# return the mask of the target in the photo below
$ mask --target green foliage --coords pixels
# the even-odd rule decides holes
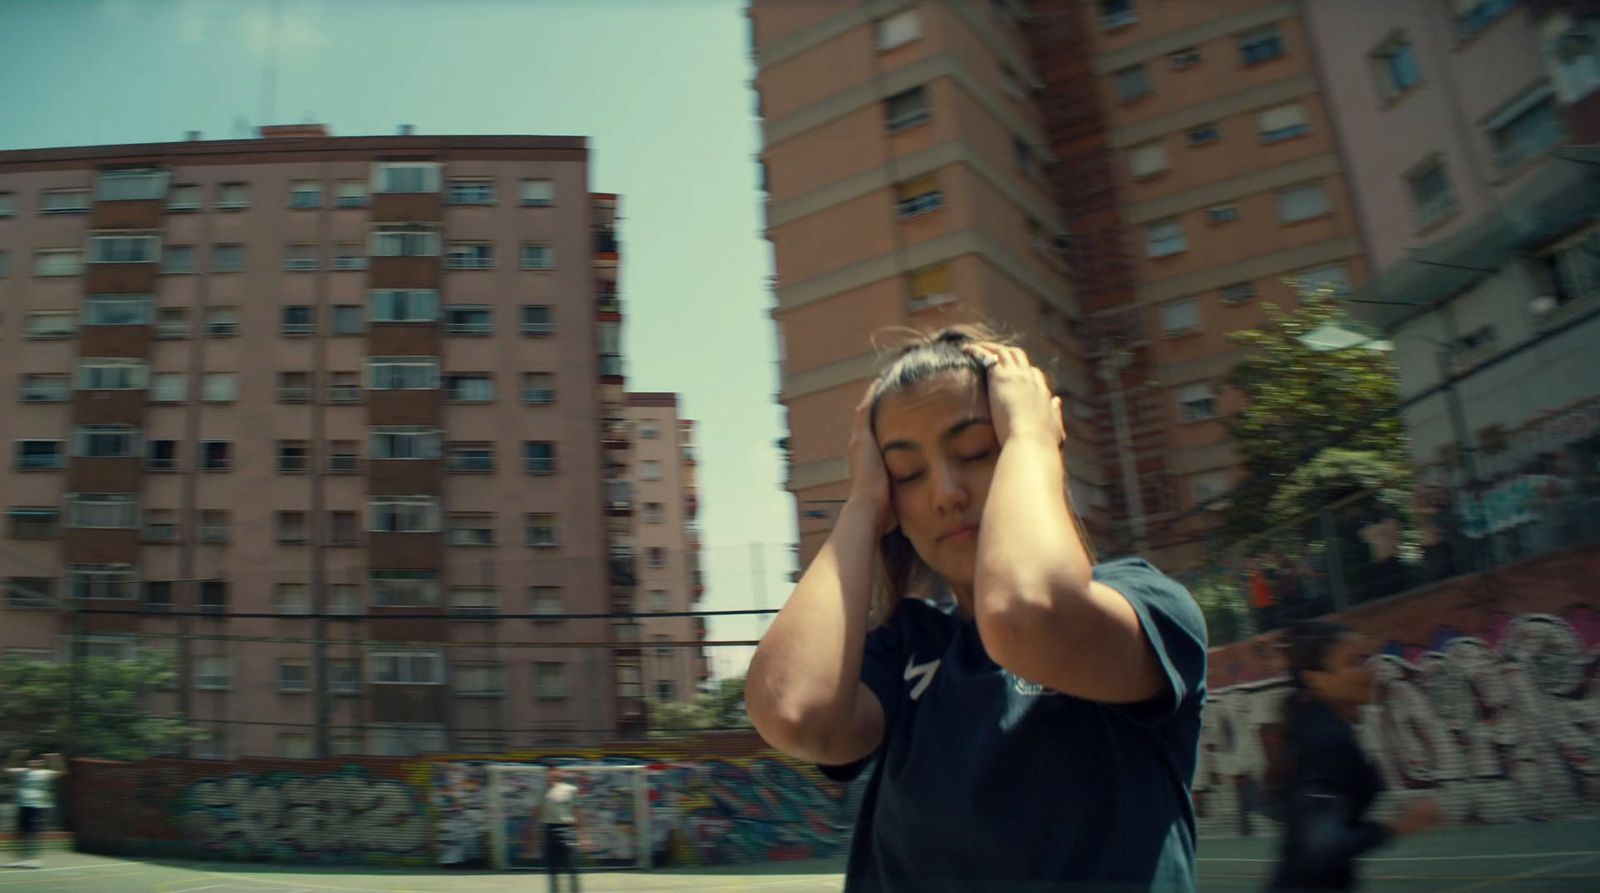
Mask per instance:
[[[660,702],[652,705],[649,736],[655,738],[677,737],[696,732],[718,729],[749,728],[750,724],[744,708],[744,677],[718,680],[709,692],[702,692],[690,700]]]
[[[1221,577],[1213,577],[1190,584],[1190,592],[1201,609],[1206,621],[1208,639],[1213,646],[1241,640],[1255,634],[1255,624],[1244,590],[1237,584]]]
[[[25,748],[33,752],[59,752],[73,756],[136,760],[167,749],[181,738],[198,736],[178,718],[151,713],[147,702],[149,694],[169,687],[177,680],[171,656],[160,651],[145,651],[129,661],[98,657],[80,658],[77,667],[77,695],[73,697],[73,665],[8,656],[0,661],[0,751]],[[75,703],[77,710],[74,724],[71,710]]]
[[[1403,516],[1410,475],[1393,363],[1387,352],[1355,346],[1331,351],[1312,350],[1301,339],[1326,324],[1349,326],[1335,302],[1318,293],[1306,293],[1300,306],[1286,313],[1272,304],[1265,305],[1267,319],[1260,328],[1234,333],[1231,338],[1248,349],[1247,354],[1229,373],[1226,381],[1246,397],[1245,407],[1229,420],[1229,429],[1248,477],[1231,495],[1227,510],[1228,534],[1241,537],[1268,529],[1355,492],[1373,488]]]

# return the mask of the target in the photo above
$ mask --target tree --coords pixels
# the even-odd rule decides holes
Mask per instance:
[[[1373,489],[1400,518],[1406,518],[1411,469],[1401,420],[1394,365],[1388,353],[1364,341],[1336,349],[1315,349],[1307,344],[1307,337],[1335,326],[1349,328],[1340,308],[1324,292],[1306,291],[1299,307],[1285,313],[1271,303],[1265,305],[1267,320],[1257,329],[1233,333],[1233,341],[1253,350],[1228,373],[1227,383],[1244,394],[1245,407],[1229,420],[1229,430],[1248,476],[1227,498],[1227,533],[1237,537],[1257,533],[1302,517],[1350,494]]]
[[[186,725],[180,718],[156,714],[149,709],[148,695],[169,688],[177,680],[171,656],[158,651],[143,651],[134,658],[123,660],[100,657],[80,658],[77,663],[77,691],[73,691],[74,665],[7,655],[0,663],[0,750],[26,748],[33,752],[60,752],[71,756],[135,760],[166,750],[186,737],[193,739],[202,734]]]
[[[701,731],[741,728],[749,728],[750,724],[744,703],[744,677],[717,680],[710,689],[687,701],[665,701],[652,706],[649,736],[657,738],[674,737]]]

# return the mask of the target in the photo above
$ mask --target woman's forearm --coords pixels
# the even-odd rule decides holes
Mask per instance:
[[[1092,566],[1070,515],[1065,496],[1065,476],[1059,448],[1047,438],[1016,435],[1006,442],[998,459],[981,522],[977,551],[976,610],[1003,613],[1017,609],[1052,610],[1073,605],[1056,606],[1059,595],[1088,590]]]

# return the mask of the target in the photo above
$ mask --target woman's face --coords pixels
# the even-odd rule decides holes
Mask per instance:
[[[1333,707],[1359,707],[1376,701],[1377,676],[1369,660],[1370,656],[1361,637],[1352,633],[1346,633],[1327,652],[1322,670],[1305,673],[1307,683],[1318,698]]]
[[[975,574],[978,529],[1000,447],[990,418],[988,400],[977,376],[951,373],[881,399],[876,412],[875,433],[890,480],[892,502],[900,528],[924,561],[960,595],[970,594]]]

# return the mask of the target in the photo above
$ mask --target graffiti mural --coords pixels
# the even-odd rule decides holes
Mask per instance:
[[[269,861],[362,862],[415,862],[432,846],[427,811],[413,787],[397,780],[374,778],[358,768],[352,768],[321,776],[305,776],[279,770],[255,776],[245,773],[194,782],[180,804],[181,820],[191,840],[209,854],[230,858]]]
[[[436,839],[439,864],[478,863],[487,862],[486,840],[488,821],[486,794],[487,784],[487,763],[480,761],[434,763],[433,784],[433,804],[437,816]]]
[[[1374,656],[1380,681],[1380,702],[1366,708],[1359,729],[1364,747],[1378,760],[1389,786],[1388,802],[1417,792],[1437,797],[1451,822],[1488,823],[1596,815],[1600,810],[1600,613],[1580,606],[1561,616],[1543,614],[1503,616],[1479,637],[1449,627],[1438,629],[1425,646],[1390,643]],[[1208,705],[1194,792],[1200,824],[1209,833],[1250,832],[1252,819],[1265,813],[1259,786],[1268,744],[1276,733],[1286,679],[1236,686],[1216,691]]]

